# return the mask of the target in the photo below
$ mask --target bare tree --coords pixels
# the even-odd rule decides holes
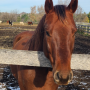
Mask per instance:
[[[83,12],[83,8],[82,10],[81,6],[78,6],[77,10],[76,10],[75,14],[82,14]]]
[[[31,12],[32,14],[36,14],[36,6],[32,7],[31,8]]]
[[[3,22],[7,22],[5,21],[9,20],[9,13],[5,12],[6,13],[2,13],[1,15],[1,19]]]
[[[5,12],[0,14],[0,17],[3,22],[5,22],[9,20],[14,21],[12,22],[17,21],[17,12],[18,11],[14,10],[9,13]]]
[[[1,19],[1,11],[0,13],[0,21]]]
[[[63,5],[68,5],[70,1],[71,0],[67,0],[61,1],[63,0],[58,0],[58,4]]]
[[[32,7],[31,8],[30,19],[32,22],[35,22],[36,18],[36,6]]]
[[[13,21],[13,22],[17,21],[17,14],[18,14],[16,10],[15,10],[11,11],[11,13],[9,15],[9,20]]]
[[[83,15],[83,10],[79,5],[74,15],[74,18],[75,22],[82,22],[84,18],[85,17],[88,15],[84,14]]]
[[[43,5],[39,6],[38,6],[37,10],[39,14],[45,14],[45,11]]]
[[[39,6],[37,8],[38,13],[36,18],[37,22],[39,22],[41,18],[42,18],[45,13],[45,11],[43,5]]]

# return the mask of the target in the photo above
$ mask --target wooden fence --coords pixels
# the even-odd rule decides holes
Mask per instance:
[[[83,33],[86,34],[90,35],[90,25],[84,25],[76,24],[77,28],[77,30],[78,30]]]
[[[31,66],[44,67],[50,67],[51,69],[51,65],[49,60],[45,57],[43,52],[35,51],[31,51],[17,50],[8,50],[0,49],[0,64],[4,64],[19,65]],[[73,69],[86,70],[90,70],[90,55],[88,54],[74,54],[72,55],[71,64],[71,68]]]

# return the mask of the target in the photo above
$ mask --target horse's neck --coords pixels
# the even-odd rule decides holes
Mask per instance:
[[[43,51],[43,45],[44,31],[44,25],[45,17],[47,16],[44,15],[37,27],[34,34],[31,39],[30,41],[29,50],[39,51]]]

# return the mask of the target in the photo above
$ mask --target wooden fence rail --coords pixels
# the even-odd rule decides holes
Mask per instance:
[[[19,65],[31,66],[44,67],[51,67],[50,61],[45,57],[43,52],[35,51],[31,51],[17,50],[8,50],[0,49],[0,64],[4,64]],[[88,53],[87,55],[83,54],[74,54],[72,55],[71,66],[72,69],[86,70],[90,70],[90,56]]]
[[[90,25],[84,25],[76,24],[78,30],[84,33],[85,34],[86,34],[90,35]]]

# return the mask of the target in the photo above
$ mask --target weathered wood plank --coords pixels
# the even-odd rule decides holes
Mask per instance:
[[[6,50],[2,49],[4,50],[0,50],[0,64],[6,64],[19,65],[34,66],[49,67],[51,67],[51,65],[48,59],[45,57],[43,52],[36,51],[32,51],[18,50]]]
[[[45,57],[43,52],[35,51],[31,51],[17,50],[8,50],[0,49],[0,64],[4,64],[19,65],[31,66],[44,67],[51,67],[50,61]],[[73,54],[72,57],[71,64],[71,68],[74,69],[86,70],[90,70],[90,56],[88,53],[87,55],[83,54]]]
[[[73,69],[86,70],[90,70],[90,54],[74,54],[72,55],[71,64],[71,68]]]

